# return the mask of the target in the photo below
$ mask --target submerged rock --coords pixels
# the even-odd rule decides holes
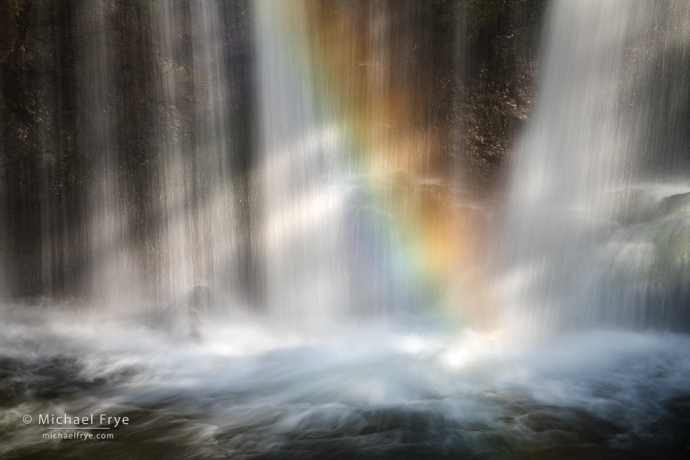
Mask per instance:
[[[622,225],[630,225],[654,220],[664,214],[664,207],[660,201],[641,190],[628,189],[604,194],[601,198],[603,204],[612,210],[613,219]]]
[[[207,286],[197,285],[188,291],[182,298],[168,306],[158,317],[155,325],[165,330],[176,340],[185,340],[200,341],[202,337],[202,332],[206,325],[211,319],[220,317],[225,310],[221,307],[226,304],[221,300],[220,296]]]
[[[690,193],[682,193],[666,197],[662,200],[663,202],[663,207],[666,213],[670,213],[690,207]]]
[[[623,318],[635,327],[681,331],[685,332],[690,330],[690,223],[690,192],[664,196],[640,190],[627,190],[607,195],[611,204],[618,206],[617,227],[609,232],[595,250],[590,260],[598,260],[600,265],[583,263],[582,273],[596,273],[596,276],[585,276],[588,281],[581,291],[586,292],[584,305],[598,305],[602,313],[593,317],[599,324],[608,322],[620,324]]]

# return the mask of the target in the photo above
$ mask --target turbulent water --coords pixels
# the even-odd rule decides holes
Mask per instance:
[[[350,324],[309,339],[250,318],[204,328],[204,343],[173,343],[168,337],[129,321],[95,325],[74,312],[16,309],[3,314],[5,325],[0,339],[3,413],[0,424],[4,440],[1,451],[6,458],[82,458],[93,454],[103,458],[136,458],[154,455],[169,458],[459,458],[676,458],[686,451],[690,395],[686,384],[690,374],[690,344],[686,336],[597,331],[584,334],[565,334],[534,347],[518,346],[499,334],[477,334],[468,330],[450,335],[389,325]],[[130,419],[130,424],[111,429],[114,440],[46,441],[41,438],[46,429],[35,422],[41,413],[75,416],[104,413]],[[20,420],[26,414],[32,414],[35,423],[26,427]]]
[[[43,299],[5,302],[0,313],[0,458],[71,458],[410,459],[683,458],[690,455],[690,309],[690,182],[685,178],[687,138],[679,124],[688,94],[690,7],[686,2],[588,1],[554,0],[549,11],[543,78],[536,114],[518,149],[497,237],[481,267],[447,257],[434,266],[418,248],[445,251],[455,210],[470,208],[438,178],[419,180],[440,200],[427,202],[409,192],[408,170],[392,178],[383,200],[370,185],[376,175],[354,160],[355,149],[389,160],[388,168],[403,167],[402,157],[416,153],[412,138],[392,139],[406,119],[397,115],[408,99],[394,96],[383,51],[357,63],[379,94],[366,110],[348,109],[367,123],[347,122],[335,100],[358,94],[357,72],[346,69],[328,84],[317,80],[318,55],[308,2],[254,2],[258,154],[245,178],[234,173],[229,50],[223,47],[225,2],[154,1],[151,28],[156,67],[147,76],[155,102],[150,109],[157,153],[139,165],[145,187],[121,175],[116,132],[123,124],[112,112],[118,100],[109,57],[114,32],[110,1],[85,3],[76,13],[77,25],[88,37],[80,50],[85,108],[81,151],[91,151],[82,225],[60,234],[51,201],[41,201]],[[471,289],[451,278],[475,271],[491,273],[478,290],[497,305],[476,315],[493,316],[490,327],[459,312],[444,312],[433,303],[452,294]],[[252,301],[238,294],[243,267],[241,237],[253,253],[259,294]],[[50,297],[58,266],[66,273],[79,264],[74,284],[82,299],[60,302]],[[370,46],[385,48],[385,8],[369,8]],[[93,415],[98,423],[68,429],[43,417]],[[451,201],[447,207],[405,220],[399,216],[425,207],[403,202],[412,196],[423,204]],[[118,426],[100,421],[100,414],[128,421]],[[428,284],[410,277],[428,268]],[[85,439],[86,434],[112,435],[112,439]],[[75,240],[60,246],[58,235]],[[79,439],[57,439],[78,432]]]

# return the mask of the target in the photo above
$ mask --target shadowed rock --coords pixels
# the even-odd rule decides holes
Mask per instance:
[[[202,337],[202,331],[209,322],[222,316],[225,310],[223,306],[227,304],[218,295],[206,286],[197,285],[192,288],[179,300],[168,306],[159,316],[155,325],[164,329],[176,340],[185,340],[200,341]]]

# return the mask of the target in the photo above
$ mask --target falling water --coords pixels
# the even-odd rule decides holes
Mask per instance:
[[[75,123],[79,128],[67,145],[59,145],[55,135],[70,129],[67,121],[59,125],[67,99],[56,82],[46,78],[44,84],[50,89],[45,97],[57,110],[44,116],[57,126],[40,134],[42,154],[39,215],[40,243],[40,285],[32,272],[9,283],[20,293],[25,285],[45,296],[70,295],[80,301],[121,309],[150,304],[158,306],[179,298],[196,285],[210,285],[223,292],[234,291],[233,281],[238,277],[238,237],[235,188],[242,180],[234,180],[238,143],[231,120],[239,83],[227,73],[230,52],[222,35],[227,31],[229,6],[217,1],[195,3],[189,7],[173,1],[141,3],[139,18],[131,18],[117,2],[107,1],[81,2],[65,20],[75,23],[75,60],[61,65],[75,65],[75,89],[79,101],[83,102]],[[53,166],[64,153],[60,148],[70,151],[79,159],[77,183],[67,193],[56,184],[60,172]],[[31,265],[21,259],[28,250],[18,250],[14,256],[14,266]],[[117,26],[125,20],[134,25],[129,36]],[[53,6],[44,6],[38,13],[56,14]],[[128,56],[134,42],[142,49]]]
[[[179,297],[196,285],[210,285],[227,292],[233,290],[232,281],[238,272],[234,260],[237,256],[237,229],[232,167],[233,143],[228,106],[231,102],[229,96],[226,54],[222,37],[222,2],[213,1],[194,4],[188,11],[174,1],[164,1],[160,7],[160,13],[155,15],[160,69],[156,82],[164,131],[158,159],[157,184],[160,189],[155,211],[160,217],[160,224],[153,228],[150,243],[156,279],[151,281],[157,298],[170,299]],[[181,31],[186,27],[194,32],[191,50],[185,50],[179,40]],[[193,121],[190,126],[184,126],[185,109],[189,109],[188,98],[193,100]],[[195,83],[192,94],[184,94],[184,86],[189,79]]]
[[[436,291],[446,289],[460,251],[454,240],[458,217],[453,201],[452,179],[431,167],[432,158],[439,163],[442,135],[432,116],[414,108],[430,90],[425,81],[408,67],[425,61],[424,53],[411,53],[416,37],[401,32],[415,14],[416,4],[408,5],[394,22],[388,17],[391,5],[375,1],[361,9],[335,3],[322,5],[311,2],[279,3],[261,0],[255,3],[258,88],[260,107],[260,150],[256,165],[259,188],[255,205],[260,216],[266,298],[269,316],[284,320],[322,323],[352,318],[403,316],[419,309],[427,313],[437,307]]]
[[[85,251],[87,255],[84,289],[91,301],[110,306],[128,304],[136,297],[137,275],[132,243],[128,230],[132,216],[127,197],[128,182],[118,173],[120,161],[116,140],[117,97],[114,80],[112,23],[115,7],[110,0],[100,0],[95,2],[84,2],[79,16],[85,35],[80,54],[82,60],[85,107],[81,124],[83,130],[81,150],[90,160],[91,175],[88,187],[88,200],[86,204],[87,240]],[[44,270],[51,270],[50,265],[42,262]]]
[[[310,76],[311,66],[307,39],[306,18],[303,2],[276,2],[261,0],[256,5],[261,115],[261,155],[259,161],[264,239],[267,303],[269,311],[278,318],[322,322],[345,312],[350,302],[348,294],[352,288],[348,270],[349,257],[345,239],[345,208],[348,198],[347,171],[345,167],[345,146],[338,138],[343,136],[337,125],[329,121],[327,109],[320,101]]]
[[[685,235],[686,196],[671,194],[690,191],[687,184],[664,191],[657,185],[641,186],[642,182],[669,180],[669,171],[677,174],[683,166],[680,152],[689,147],[682,121],[670,120],[667,126],[656,121],[669,113],[683,121],[688,85],[685,77],[689,57],[678,52],[690,35],[690,16],[687,3],[555,1],[550,15],[541,98],[531,128],[518,151],[502,241],[503,269],[507,269],[503,283],[509,323],[534,332],[564,327],[589,327],[596,325],[686,327],[687,277],[676,272],[687,273],[685,255],[671,255],[663,232]],[[645,163],[649,148],[654,148],[655,165]]]

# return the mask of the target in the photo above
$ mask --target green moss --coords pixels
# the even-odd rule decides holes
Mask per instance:
[[[135,0],[135,4],[140,8],[148,11],[154,14],[161,12],[162,6],[160,0]]]
[[[501,7],[504,2],[500,0],[467,0],[467,23],[469,35],[471,39],[477,39],[481,34],[485,34],[496,28],[497,24],[503,17],[505,13],[505,9]]]
[[[659,253],[660,258],[672,262],[681,263],[690,261],[690,227],[683,225],[670,225],[663,229],[655,240]]]

